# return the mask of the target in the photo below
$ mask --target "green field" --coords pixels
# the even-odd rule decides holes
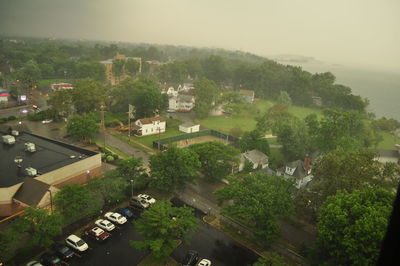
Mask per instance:
[[[390,132],[385,132],[381,131],[380,133],[383,138],[383,139],[377,146],[378,149],[395,149],[395,144],[400,144],[400,138],[394,135],[389,133]]]
[[[196,121],[201,125],[212,129],[227,133],[234,127],[240,127],[244,131],[250,131],[254,129],[256,125],[255,118],[265,113],[267,109],[273,106],[275,102],[258,99],[252,105],[246,104],[241,105],[240,112],[236,114],[229,116],[208,117],[204,119],[200,119]],[[315,113],[318,117],[322,115],[321,109],[310,108],[304,107],[294,106],[290,106],[288,110],[290,113],[303,120],[307,115]]]

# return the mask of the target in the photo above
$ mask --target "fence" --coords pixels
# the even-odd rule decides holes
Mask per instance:
[[[167,149],[167,144],[183,140],[196,138],[204,136],[208,136],[210,135],[227,141],[233,143],[234,146],[236,146],[238,142],[238,138],[232,136],[215,130],[210,129],[206,129],[198,132],[189,133],[181,135],[165,138],[158,140],[154,140],[152,144],[154,149],[158,149],[163,150]]]

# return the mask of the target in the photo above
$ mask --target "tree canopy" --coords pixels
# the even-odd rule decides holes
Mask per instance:
[[[219,201],[230,200],[234,203],[223,206],[223,212],[229,215],[239,219],[254,228],[254,232],[264,241],[269,244],[278,238],[280,230],[276,220],[290,214],[293,208],[293,203],[290,193],[293,188],[292,182],[279,176],[270,176],[259,173],[247,175],[242,178],[235,178],[233,177],[229,179],[229,185],[215,192]]]
[[[187,149],[183,149],[173,146],[167,149],[166,151],[158,153],[150,157],[151,180],[150,185],[161,190],[170,191],[177,189],[181,189],[185,187],[186,183],[193,183],[197,175],[196,171],[200,168],[201,164],[198,156],[194,151]]]
[[[214,82],[205,78],[202,79],[198,81],[196,81],[194,85],[196,89],[195,91],[196,97],[196,105],[194,109],[198,117],[201,118],[207,117],[213,106],[217,98],[218,92],[218,88]]]
[[[209,179],[218,180],[224,179],[228,175],[231,173],[233,167],[237,165],[239,161],[239,151],[232,147],[219,142],[205,142],[205,143],[192,144],[189,148],[198,154],[201,165],[200,171]]]
[[[84,79],[77,82],[71,92],[72,94],[72,98],[75,108],[78,113],[87,113],[95,110],[99,110],[101,103],[105,101],[105,91],[101,83],[92,79]]]
[[[144,237],[144,241],[132,241],[130,242],[133,247],[141,249],[149,248],[157,258],[163,258],[169,255],[176,248],[176,240],[184,240],[188,238],[189,233],[196,230],[198,226],[198,221],[194,214],[193,209],[188,207],[173,207],[170,202],[158,201],[148,210],[144,211],[139,219],[134,222],[135,229]]]
[[[69,120],[67,124],[67,132],[73,137],[79,139],[88,139],[92,138],[97,131],[98,131],[99,127],[95,120],[90,116],[88,115],[81,115],[77,114],[77,115],[72,116]]]
[[[318,218],[318,243],[317,248],[321,256],[321,260],[327,265],[376,265],[382,241],[384,236],[391,211],[394,198],[394,194],[386,190],[379,188],[368,188],[361,190],[356,190],[350,193],[346,192],[341,192],[333,196],[327,198],[320,211]]]

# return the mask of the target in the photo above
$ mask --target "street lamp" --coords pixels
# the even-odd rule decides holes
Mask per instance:
[[[133,179],[130,180],[131,184],[131,197],[133,197]]]

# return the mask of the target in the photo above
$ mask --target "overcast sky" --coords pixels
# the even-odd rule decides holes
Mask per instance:
[[[0,0],[0,33],[27,36],[77,38],[145,43],[174,44],[192,46],[218,47],[246,51],[262,55],[294,54],[314,57],[320,60],[336,63],[394,70],[400,73],[400,0]]]

